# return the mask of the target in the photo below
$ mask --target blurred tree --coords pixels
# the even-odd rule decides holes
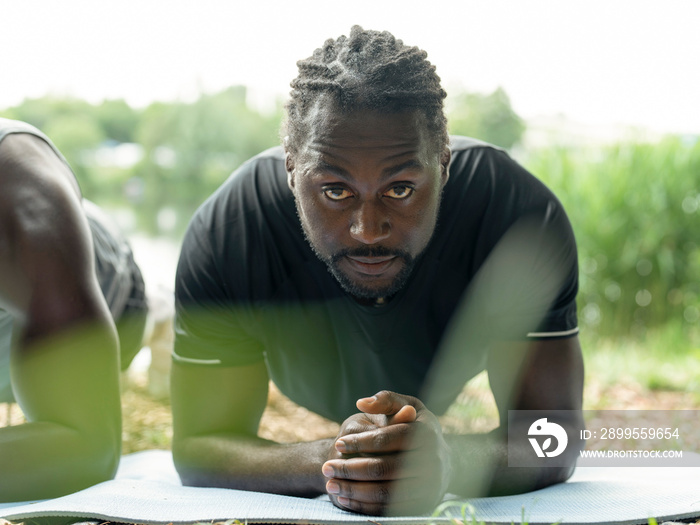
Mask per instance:
[[[85,195],[94,198],[93,191],[100,187],[96,174],[86,163],[86,154],[95,149],[105,138],[104,131],[97,119],[92,105],[85,101],[71,97],[59,98],[52,96],[47,96],[42,98],[32,99],[26,99],[19,105],[1,112],[3,117],[24,121],[35,126],[48,135],[65,157],[75,172]]]
[[[45,97],[33,99],[25,99],[20,105],[3,111],[3,117],[24,121],[31,124],[44,131],[49,122],[61,116],[81,114],[90,116],[92,118],[93,107],[87,102],[82,100],[70,97],[58,98],[54,96],[45,96]]]
[[[450,133],[469,136],[506,148],[511,148],[520,141],[526,127],[524,122],[512,109],[509,97],[503,89],[499,87],[492,93],[488,95],[463,92],[450,97],[448,101],[448,124]]]
[[[76,175],[81,187],[84,196],[94,200],[98,198],[100,186],[99,175],[89,165],[87,161],[87,155],[99,145],[105,139],[101,127],[90,112],[59,114],[51,118],[45,125],[42,131],[47,134],[66,158]]]
[[[81,152],[95,149],[105,138],[103,131],[96,119],[88,111],[79,113],[73,113],[59,114],[53,117],[43,126],[43,130],[74,167],[82,165]]]
[[[135,211],[141,228],[153,234],[181,234],[197,206],[222,183],[228,174],[244,161],[265,149],[279,143],[278,132],[281,115],[281,105],[267,115],[248,106],[246,87],[235,86],[214,94],[203,94],[194,102],[153,103],[143,110],[136,110],[121,99],[104,101],[96,105],[77,99],[48,96],[36,99],[26,99],[19,105],[0,112],[3,117],[26,121],[44,131],[64,154],[74,170],[85,195],[93,200],[115,207],[129,208]],[[143,147],[143,159],[134,166],[111,164],[109,149],[125,142],[136,142]]]
[[[134,109],[130,106],[122,99],[117,99],[113,100],[105,100],[99,105],[95,107],[94,112],[96,118],[103,131],[104,136],[109,139],[122,143],[127,142],[134,142],[136,132],[139,122],[139,112]]]
[[[162,210],[167,207],[175,210],[178,221],[173,230],[177,233],[182,230],[199,204],[215,190],[233,169],[252,156],[278,143],[280,109],[269,115],[263,115],[246,104],[246,87],[235,86],[215,94],[203,94],[192,104],[153,104],[143,112],[136,136],[145,149],[144,160],[136,167],[135,175],[144,181],[143,199],[140,205],[144,210]],[[162,232],[157,213],[148,216],[144,227],[153,233]]]
[[[580,322],[585,329],[607,336],[631,335],[643,337],[647,329],[673,322],[695,330],[700,329],[700,245],[697,233],[700,229],[700,142],[686,143],[677,137],[668,137],[656,144],[629,142],[594,148],[554,148],[531,152],[525,165],[544,180],[563,202],[577,237],[580,266]]]

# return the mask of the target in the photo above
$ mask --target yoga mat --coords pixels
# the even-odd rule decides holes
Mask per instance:
[[[443,517],[435,518],[420,516],[384,518],[359,515],[338,509],[326,498],[308,499],[225,489],[182,487],[177,477],[170,453],[165,451],[147,451],[123,457],[116,479],[61,498],[36,503],[0,506],[0,517],[13,521],[50,517],[66,517],[134,523],[156,524],[222,521],[234,519],[249,523],[357,524],[379,523],[383,524],[452,523],[451,517],[461,517],[461,507],[466,502],[473,508],[475,518],[490,523],[519,523],[523,518],[531,524],[624,524],[647,523],[648,517],[656,517],[659,521],[700,516],[700,467],[579,467],[568,482],[530,493],[505,497],[458,500],[446,503]],[[471,510],[465,516],[471,520]]]

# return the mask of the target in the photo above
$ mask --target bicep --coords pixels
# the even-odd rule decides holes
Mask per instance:
[[[259,422],[266,405],[269,379],[265,363],[261,361],[250,365],[234,367],[220,367],[201,365],[182,364],[175,361],[172,368],[171,385],[171,398],[173,415],[174,447],[178,441],[191,437],[218,434],[237,434],[254,436],[257,432]]]
[[[501,415],[501,423],[507,420],[508,410],[580,410],[582,405],[583,377],[583,361],[578,336],[567,338],[500,343],[490,350],[487,366],[491,387]]]

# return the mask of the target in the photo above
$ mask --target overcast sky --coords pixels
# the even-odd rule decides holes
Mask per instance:
[[[604,126],[618,123],[643,125],[658,131],[700,133],[700,1],[586,0],[531,1],[525,0],[440,1],[436,0],[354,0],[348,1],[198,0],[194,2],[142,0],[0,0],[0,109],[46,93],[69,94],[95,101],[107,98],[123,98],[140,107],[154,100],[190,99],[200,91],[215,91],[232,84],[248,84],[255,100],[264,101],[287,95],[289,82],[296,74],[295,60],[306,57],[327,38],[345,34],[355,22],[367,28],[389,30],[406,43],[426,49],[446,87],[488,92],[500,85],[508,92],[515,108],[524,118],[562,113],[575,120]]]

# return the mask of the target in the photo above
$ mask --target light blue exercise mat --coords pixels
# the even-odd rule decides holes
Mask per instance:
[[[184,487],[180,485],[169,451],[147,451],[123,457],[116,479],[61,498],[26,504],[0,504],[0,517],[14,521],[51,517],[66,517],[132,523],[157,524],[223,521],[237,519],[244,523],[364,524],[375,523],[387,524],[452,523],[451,517],[462,517],[463,507],[470,524],[471,516],[489,523],[519,523],[524,518],[529,524],[551,524],[646,523],[650,516],[660,521],[700,516],[700,467],[612,467],[606,468],[580,467],[568,482],[522,495],[467,500],[471,507],[464,507],[465,501],[456,501],[445,508],[446,515],[440,519],[423,516],[392,518],[369,517],[343,511],[333,506],[327,498],[307,499],[225,489]]]

